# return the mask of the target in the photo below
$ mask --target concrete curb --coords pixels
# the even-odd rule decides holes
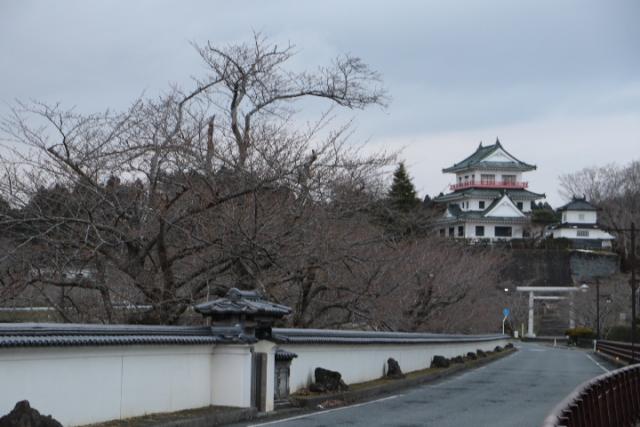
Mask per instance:
[[[323,402],[330,400],[339,400],[350,403],[371,398],[383,394],[394,392],[398,390],[409,388],[453,375],[459,372],[482,366],[512,354],[518,351],[514,348],[505,350],[499,353],[494,354],[489,357],[479,359],[472,361],[468,361],[463,364],[455,364],[447,368],[417,378],[393,380],[393,382],[370,387],[360,390],[355,390],[309,397],[291,398],[292,404],[302,408],[314,408]]]
[[[120,420],[115,420],[102,423],[88,425],[83,427],[206,427],[224,425],[251,420],[257,417],[258,413],[256,408],[231,408],[212,407],[169,413],[157,414]]]
[[[174,420],[156,424],[154,424],[154,427],[205,427],[223,425],[255,419],[257,412],[256,408],[237,409],[239,410],[222,411],[187,419]]]

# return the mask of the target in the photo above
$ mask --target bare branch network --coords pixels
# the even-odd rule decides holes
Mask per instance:
[[[372,218],[385,197],[384,176],[396,156],[382,153],[365,156],[349,139],[351,124],[333,127],[331,108],[313,124],[301,129],[294,120],[296,101],[315,96],[330,106],[359,109],[374,105],[384,106],[388,99],[379,76],[360,59],[347,54],[314,71],[292,72],[286,66],[294,54],[293,46],[278,47],[258,33],[250,43],[226,46],[194,45],[209,70],[190,92],[174,87],[161,97],[137,99],[127,111],[83,114],[39,102],[17,103],[11,116],[2,121],[3,140],[0,191],[0,243],[4,249],[0,264],[0,304],[12,306],[42,305],[54,309],[63,321],[146,322],[169,324],[189,321],[191,304],[225,293],[230,286],[262,289],[270,298],[296,307],[291,323],[298,326],[335,326],[366,323],[375,328],[423,328],[438,310],[456,304],[474,292],[480,275],[489,283],[499,256],[491,254],[481,259],[469,249],[432,239],[397,239]],[[398,316],[398,302],[411,308]],[[471,266],[451,273],[462,262]]]

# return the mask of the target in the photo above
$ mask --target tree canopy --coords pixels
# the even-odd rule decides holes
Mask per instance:
[[[38,102],[16,103],[11,116],[2,119],[3,136],[14,148],[1,151],[0,194],[12,210],[0,213],[0,243],[5,249],[0,256],[0,304],[52,306],[65,322],[137,322],[171,324],[196,321],[188,309],[192,304],[224,295],[230,287],[261,289],[268,298],[295,308],[289,324],[300,327],[339,327],[349,324],[388,329],[446,327],[435,314],[480,293],[481,287],[492,285],[496,254],[480,257],[453,243],[443,248],[440,241],[415,234],[399,239],[373,219],[375,208],[392,202],[390,211],[409,217],[420,204],[404,165],[398,166],[390,192],[384,186],[385,171],[395,162],[395,156],[382,153],[364,154],[349,141],[350,127],[333,123],[326,113],[305,128],[295,121],[295,101],[310,96],[326,101],[330,107],[362,108],[385,104],[386,98],[378,74],[356,56],[340,56],[326,67],[294,73],[288,65],[294,53],[293,46],[277,47],[258,34],[251,42],[219,47],[212,43],[195,46],[208,70],[190,90],[174,87],[159,97],[138,99],[127,111],[86,114]],[[400,299],[408,304],[420,297],[415,310],[399,314],[394,302]],[[453,267],[463,261],[465,269]]]
[[[416,190],[411,178],[406,169],[404,162],[400,162],[393,175],[393,180],[388,194],[388,198],[393,209],[395,209],[406,213],[414,209],[419,206],[420,200],[418,199]]]

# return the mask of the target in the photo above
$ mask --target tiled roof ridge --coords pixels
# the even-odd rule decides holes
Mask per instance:
[[[61,335],[110,335],[112,336],[121,335],[195,335],[210,334],[210,328],[205,326],[182,326],[148,325],[112,324],[84,324],[62,323],[0,323],[0,335]]]
[[[194,306],[195,311],[206,316],[215,316],[233,314],[240,314],[267,315],[275,317],[282,317],[289,314],[293,311],[290,307],[265,300],[260,292],[252,291],[243,291],[233,288],[228,291],[226,297],[210,301]]]
[[[522,161],[517,158],[510,153],[503,147],[498,138],[496,138],[496,143],[488,146],[482,146],[481,142],[475,152],[461,161],[456,163],[452,166],[443,169],[442,172],[453,172],[471,167],[481,162],[485,158],[494,152],[498,149],[502,149],[507,155],[514,159],[517,165],[526,169],[536,169],[536,166]]]
[[[575,210],[592,211],[596,211],[601,210],[595,206],[587,200],[586,196],[580,197],[573,195],[571,201],[562,206],[557,209],[558,211]]]
[[[136,325],[106,325],[84,324],[27,323],[0,323],[0,347],[32,347],[55,346],[95,346],[118,345],[155,344],[180,344],[184,345],[224,343],[245,343],[256,342],[255,337],[245,335],[241,329],[232,327],[182,326]]]
[[[430,333],[365,331],[343,330],[303,329],[291,329],[273,328],[273,338],[276,342],[284,344],[307,343],[326,343],[347,344],[351,343],[370,344],[414,343],[447,342],[463,341],[474,342],[493,340],[504,336],[500,334],[467,335],[459,334],[444,334]]]

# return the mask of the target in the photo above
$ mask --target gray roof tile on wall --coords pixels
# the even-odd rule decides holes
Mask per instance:
[[[413,344],[459,342],[477,342],[488,341],[508,337],[500,334],[478,335],[470,335],[423,333],[390,332],[335,330],[305,329],[289,329],[273,328],[272,335],[275,342],[282,344]]]
[[[217,328],[215,331],[208,327],[170,326],[108,325],[73,324],[29,323],[11,324],[0,324],[0,347],[35,347],[58,346],[88,346],[170,344],[183,345],[226,343],[248,343],[256,340],[223,328]]]

